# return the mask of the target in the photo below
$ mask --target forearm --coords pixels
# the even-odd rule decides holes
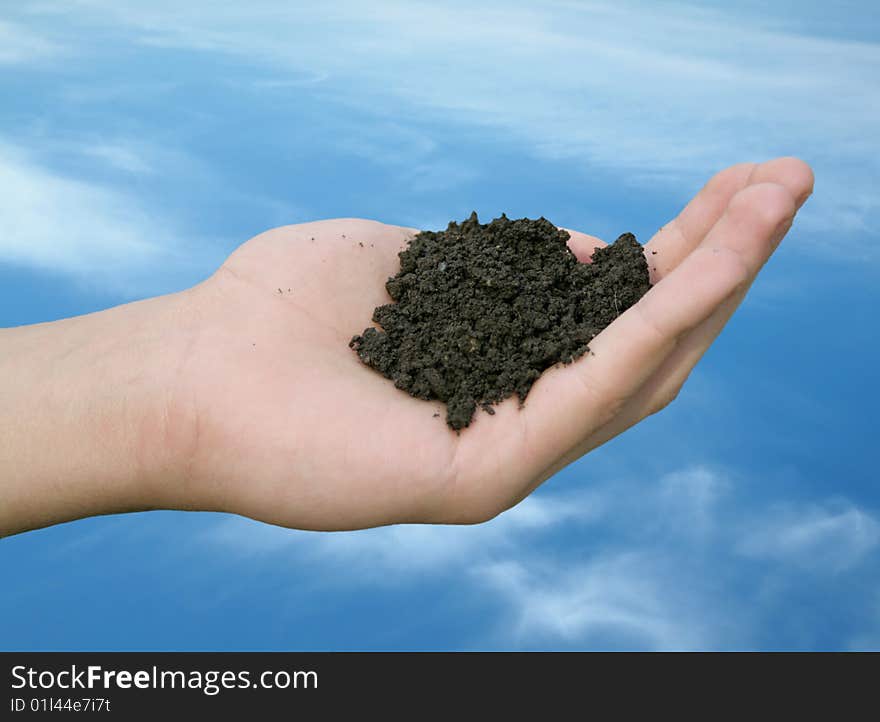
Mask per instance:
[[[162,443],[168,433],[165,397],[177,358],[169,343],[179,304],[176,296],[165,296],[63,321],[0,330],[0,536],[91,515],[153,508],[160,474],[171,465],[169,445]]]

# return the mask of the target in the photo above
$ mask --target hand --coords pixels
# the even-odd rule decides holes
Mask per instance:
[[[397,270],[397,254],[417,230],[354,219],[322,221],[273,229],[246,242],[206,281],[167,300],[161,313],[166,331],[145,334],[164,349],[147,374],[155,387],[138,428],[136,472],[125,501],[100,508],[172,508],[230,511],[283,526],[311,529],[350,529],[402,522],[472,523],[487,520],[521,500],[552,474],[673,400],[695,364],[725,324],[812,190],[812,171],[797,159],[779,159],[765,163],[733,166],[715,176],[646,246],[654,288],[591,342],[591,353],[571,364],[549,369],[534,385],[522,409],[514,397],[497,406],[494,417],[478,411],[470,427],[457,434],[446,427],[442,404],[414,399],[359,361],[347,342],[369,324],[374,306],[389,302],[383,284]],[[583,262],[602,241],[573,231],[569,246]]]
[[[253,239],[236,251],[213,277],[194,290],[193,303],[198,319],[174,396],[195,430],[187,451],[185,494],[172,500],[176,505],[232,511],[286,526],[321,529],[364,527],[397,522],[475,522],[485,520],[518,502],[552,473],[670,402],[693,367],[740,302],[749,284],[789,227],[796,210],[812,189],[812,173],[802,162],[785,158],[764,165],[738,165],[716,176],[682,213],[646,245],[657,286],[591,343],[593,354],[568,366],[552,368],[536,383],[521,410],[513,397],[497,407],[494,417],[479,412],[471,426],[458,435],[446,427],[443,405],[412,398],[360,362],[348,346],[349,339],[368,325],[374,307],[388,301],[383,282],[397,271],[397,254],[416,230],[349,218],[276,228]],[[598,239],[572,232],[571,246],[581,260],[588,260]]]

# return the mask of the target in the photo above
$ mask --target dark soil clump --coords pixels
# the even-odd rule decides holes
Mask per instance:
[[[579,263],[566,244],[570,235],[543,218],[512,220],[503,215],[488,224],[480,224],[475,213],[460,225],[452,221],[445,231],[421,231],[400,254],[400,271],[385,284],[393,303],[377,307],[372,318],[382,329],[368,328],[349,343],[362,361],[393,381],[395,386],[421,399],[439,399],[447,404],[447,424],[455,430],[468,426],[478,405],[493,414],[491,405],[517,393],[521,404],[542,372],[557,363],[568,363],[587,353],[590,340],[641,297],[650,287],[648,268],[641,246],[632,234],[621,235],[613,244],[595,251],[591,263]]]

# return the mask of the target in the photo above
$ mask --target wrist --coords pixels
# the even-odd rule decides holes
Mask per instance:
[[[188,293],[160,297],[116,307],[101,312],[45,324],[0,330],[0,536],[92,515],[156,508],[164,503],[164,487],[179,470],[179,452],[185,445],[186,425],[172,411],[175,372],[181,365],[188,315]]]

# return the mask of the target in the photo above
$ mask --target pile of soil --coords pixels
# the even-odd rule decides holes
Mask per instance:
[[[385,284],[393,303],[376,307],[372,318],[382,329],[368,328],[349,342],[362,361],[393,381],[396,387],[422,399],[439,399],[447,404],[447,424],[456,431],[468,426],[478,405],[493,414],[491,405],[517,393],[521,404],[542,372],[557,363],[569,363],[589,351],[588,342],[650,289],[648,266],[641,246],[632,234],[623,234],[611,245],[594,251],[591,263],[580,263],[565,243],[570,235],[543,218],[511,220],[504,215],[483,225],[474,213],[462,223],[451,222],[445,231],[421,231],[400,254],[400,271]]]

